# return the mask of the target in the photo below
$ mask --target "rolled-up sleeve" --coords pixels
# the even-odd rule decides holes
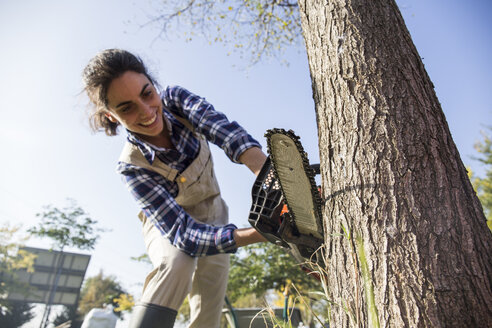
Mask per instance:
[[[255,147],[261,148],[261,145],[243,128],[235,121],[229,121],[226,115],[214,109],[214,107],[203,98],[194,94],[183,88],[178,86],[167,87],[161,95],[164,105],[175,114],[185,118],[189,121],[199,134],[203,135],[211,142],[222,148],[228,157],[235,163],[240,163],[239,158],[243,152],[250,148]]]
[[[197,257],[222,253],[234,253],[237,249],[233,236],[233,231],[238,228],[233,224],[217,227],[197,222],[189,215],[185,211],[175,200],[173,196],[165,188],[161,180],[163,177],[153,172],[124,163],[119,162],[117,170],[122,176],[127,187],[148,219],[150,219],[154,224],[158,228],[165,238],[168,238],[173,245],[191,256]]]

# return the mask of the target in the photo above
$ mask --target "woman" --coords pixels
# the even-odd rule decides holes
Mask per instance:
[[[173,327],[177,311],[187,294],[190,293],[191,321],[190,327],[218,327],[227,281],[229,262],[229,254],[235,252],[238,247],[263,241],[263,237],[253,228],[238,229],[232,224],[228,224],[228,209],[221,197],[213,169],[208,141],[220,146],[232,161],[245,164],[253,173],[258,174],[266,158],[257,141],[235,122],[231,122],[203,99],[180,87],[169,87],[159,94],[156,84],[139,58],[124,50],[110,49],[100,53],[90,60],[83,73],[85,90],[94,106],[89,118],[94,130],[104,130],[108,136],[116,135],[118,126],[123,126],[128,132],[127,141],[119,160],[117,169],[142,210],[139,217],[143,225],[144,241],[154,268],[146,279],[141,300],[134,308],[130,327]]]

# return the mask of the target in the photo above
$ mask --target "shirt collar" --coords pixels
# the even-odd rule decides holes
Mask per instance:
[[[127,131],[127,141],[135,145],[140,150],[142,154],[149,163],[150,164],[152,164],[155,158],[156,153],[156,149],[153,148],[153,146],[139,138],[132,132],[128,130]]]

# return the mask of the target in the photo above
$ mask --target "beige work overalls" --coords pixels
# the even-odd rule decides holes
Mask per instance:
[[[188,293],[191,311],[190,328],[212,328],[219,327],[220,317],[224,299],[227,283],[229,264],[229,254],[220,254],[202,257],[191,257],[171,244],[141,211],[139,217],[143,223],[143,232],[146,248],[154,268],[148,275],[145,281],[141,302],[155,304],[173,309],[178,310]],[[228,209],[220,194],[219,187],[213,169],[213,163],[207,141],[200,139],[200,151],[196,159],[181,173],[165,164],[156,157],[153,164],[149,164],[139,149],[131,143],[127,142],[120,157],[120,161],[135,165],[158,173],[168,180],[177,182],[179,191],[175,200],[192,218],[199,222],[215,226],[220,226],[228,223]],[[177,117],[186,126],[190,129],[190,124],[182,119]]]

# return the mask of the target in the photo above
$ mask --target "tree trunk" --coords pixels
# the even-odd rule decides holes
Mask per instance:
[[[470,183],[430,80],[394,0],[320,0],[300,1],[299,5],[311,74],[318,124],[322,181],[325,200],[324,215],[326,242],[326,268],[328,273],[329,295],[332,302],[330,323],[332,327],[492,327],[492,236],[487,227],[482,208]]]

